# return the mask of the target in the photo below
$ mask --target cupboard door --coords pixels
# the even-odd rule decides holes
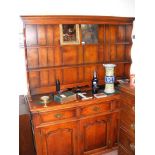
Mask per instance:
[[[97,117],[84,120],[81,121],[81,135],[82,133],[81,140],[81,155],[86,154],[92,154],[96,152],[100,152],[104,150],[109,147],[110,141],[110,128],[111,120],[110,116],[104,116],[100,117]]]
[[[42,150],[42,155],[76,155],[77,140],[76,139],[77,135],[76,130],[76,123],[74,122],[70,123],[68,123],[51,126],[46,127],[42,127],[40,130],[41,132]]]

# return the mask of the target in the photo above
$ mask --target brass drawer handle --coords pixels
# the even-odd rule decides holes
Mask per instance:
[[[132,122],[131,127],[134,131],[135,129],[135,124],[133,123]]]
[[[98,107],[94,107],[93,110],[94,111],[96,112],[100,110],[100,108]]]
[[[133,106],[132,109],[135,113],[135,106]]]
[[[59,113],[54,115],[56,118],[62,118],[63,114]]]
[[[130,145],[131,150],[134,151],[135,151],[135,146],[132,142]]]

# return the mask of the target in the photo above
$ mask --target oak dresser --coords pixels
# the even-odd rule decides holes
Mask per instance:
[[[121,126],[119,131],[120,121],[120,117],[123,117],[124,112],[122,111],[120,116],[120,102],[122,107],[132,113],[132,105],[129,103],[128,105],[120,100],[120,95],[123,100],[122,92],[112,94],[100,99],[93,99],[85,101],[78,100],[64,104],[60,104],[53,101],[47,104],[46,108],[39,103],[41,96],[50,95],[56,91],[55,82],[59,79],[61,89],[63,90],[82,87],[87,85],[90,89],[94,70],[96,71],[99,85],[104,86],[105,70],[102,65],[111,63],[116,64],[115,71],[115,80],[125,78],[129,79],[130,75],[132,39],[131,39],[134,17],[128,17],[96,16],[61,16],[55,15],[53,16],[22,16],[24,37],[25,56],[27,77],[28,90],[27,101],[32,120],[32,126],[35,142],[35,146],[37,155],[100,155],[106,152],[118,149],[120,135],[120,140],[124,137],[123,144],[121,140],[121,149],[130,147],[131,153],[133,148],[132,142],[127,146],[126,136],[133,136],[133,134],[124,129],[127,124],[127,129],[131,122],[123,125],[121,121]],[[82,29],[84,26],[88,27],[88,25],[96,25],[97,41],[89,43],[83,41],[83,33]],[[77,41],[63,43],[62,39],[64,35],[62,28],[66,24],[76,28]],[[126,116],[124,121],[131,121]],[[86,33],[85,36],[89,35],[91,33]]]

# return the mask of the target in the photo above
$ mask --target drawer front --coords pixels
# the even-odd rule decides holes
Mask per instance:
[[[129,125],[125,123],[127,122],[123,122],[121,119],[120,123],[120,127],[124,129],[128,132],[129,135],[134,137],[135,135],[135,125],[136,124],[132,123]]]
[[[111,103],[110,102],[106,102],[104,103],[100,103],[96,104],[86,107],[82,108],[81,112],[81,116],[86,116],[95,114],[104,112],[112,110],[111,109]]]
[[[134,112],[135,109],[130,107],[129,105],[125,103],[121,103],[121,109],[123,110],[131,115],[135,115],[135,110]]]
[[[130,107],[129,109],[129,106],[125,104],[121,104],[121,111],[120,115],[121,119],[121,122],[124,122],[119,125],[123,125],[126,129],[133,131],[134,131],[135,127],[135,117],[134,113]]]
[[[98,103],[85,107],[84,106],[81,110],[81,116],[87,116],[99,113],[112,111],[115,110],[119,108],[119,103],[120,105],[119,101],[115,100],[117,101],[110,101]]]
[[[135,97],[131,95],[124,93],[121,94],[121,99],[123,103],[128,104],[133,110],[133,108],[135,105]]]
[[[40,119],[40,123],[44,123],[48,122],[61,120],[66,119],[68,119],[76,117],[76,109],[70,109],[72,110],[68,110],[56,111],[45,112],[41,112],[39,113]]]
[[[127,152],[123,146],[119,146],[118,154],[121,155],[131,155],[131,153]]]
[[[128,135],[127,132],[126,132],[122,129],[120,129],[120,145],[121,145],[126,149],[124,150],[128,150],[126,151],[130,153],[128,154],[134,155],[135,153],[135,148],[134,137]]]

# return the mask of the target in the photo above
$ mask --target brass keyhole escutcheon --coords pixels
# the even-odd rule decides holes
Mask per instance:
[[[54,115],[56,116],[54,117],[58,118],[62,118],[63,114],[59,113]]]
[[[94,107],[93,110],[94,111],[96,112],[100,110],[100,108],[98,107]]]

